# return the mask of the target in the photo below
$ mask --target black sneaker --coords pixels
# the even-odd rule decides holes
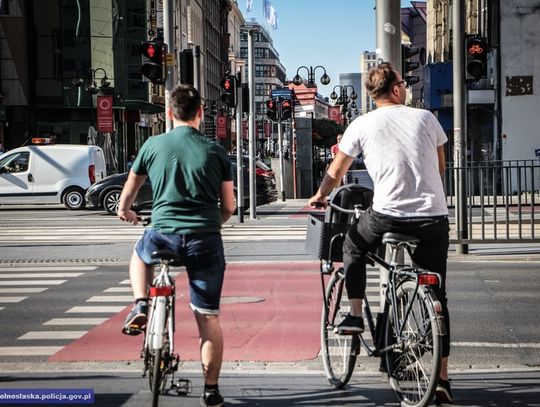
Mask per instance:
[[[435,397],[435,401],[437,404],[446,403],[453,403],[453,396],[451,391],[451,387],[450,380],[444,380],[439,378],[438,384],[436,388]]]
[[[212,389],[210,390],[205,390],[201,396],[200,401],[201,406],[206,407],[220,407],[224,405],[224,398],[222,397],[217,389]]]
[[[352,316],[351,314],[347,314],[347,315],[334,329],[334,333],[341,335],[346,335],[359,334],[364,332],[364,325],[363,318],[361,317]]]
[[[138,301],[134,306],[129,314],[126,319],[124,325],[122,329],[122,333],[129,335],[138,335],[142,333],[147,321],[148,307],[147,302],[143,301]]]

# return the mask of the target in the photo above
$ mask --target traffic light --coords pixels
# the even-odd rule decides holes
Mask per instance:
[[[234,107],[236,104],[236,80],[235,76],[231,76],[229,75],[224,78],[221,83],[221,99],[223,103],[229,107]]]
[[[471,37],[466,37],[465,52],[466,50],[466,67],[465,72],[466,80],[473,81],[477,81],[482,78],[486,78],[487,68],[487,49],[485,40],[478,36],[473,36]]]
[[[291,118],[292,114],[292,101],[289,99],[283,99],[281,102],[281,120],[287,120]]]
[[[146,59],[143,63],[141,69],[142,75],[149,79],[153,84],[164,84],[165,77],[163,67],[163,45],[162,41],[156,40],[151,40],[143,43],[142,46],[142,54]]]
[[[409,75],[409,72],[413,71],[419,67],[419,62],[412,62],[410,59],[419,53],[419,49],[417,48],[402,44],[401,47],[402,55],[401,53],[402,65],[402,77],[406,82],[408,87],[418,82],[420,77],[416,76]]]
[[[275,121],[278,119],[277,114],[277,106],[276,102],[272,99],[268,100],[267,100],[266,104],[267,108],[267,117],[271,120]]]

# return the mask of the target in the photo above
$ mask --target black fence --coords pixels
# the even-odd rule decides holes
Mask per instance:
[[[444,183],[449,207],[455,209],[456,204],[455,195],[455,178],[461,173],[465,182],[466,194],[466,202],[468,237],[464,238],[458,238],[456,233],[451,234],[452,242],[457,243],[473,243],[496,242],[516,243],[521,242],[540,242],[540,160],[508,160],[506,161],[472,162],[466,167],[455,167],[450,163],[444,177]]]

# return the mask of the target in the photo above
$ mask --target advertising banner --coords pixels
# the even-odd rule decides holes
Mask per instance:
[[[97,129],[99,132],[110,133],[114,132],[114,126],[113,103],[113,95],[104,95],[102,96],[97,96]]]

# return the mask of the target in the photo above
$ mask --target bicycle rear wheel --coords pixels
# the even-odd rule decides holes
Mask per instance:
[[[417,407],[426,406],[432,401],[439,376],[441,359],[442,343],[430,292],[421,286],[416,291],[416,281],[408,280],[400,284],[397,289],[397,295],[396,312],[390,305],[385,332],[385,350],[384,357],[390,383],[402,406]],[[399,332],[402,325],[404,330]]]
[[[325,306],[323,306],[321,320],[321,345],[323,362],[325,371],[327,378],[331,385],[337,388],[341,388],[347,384],[351,377],[355,366],[359,345],[359,339],[357,335],[337,335],[334,331],[335,326],[348,314],[350,307],[344,286],[344,279],[343,272],[338,270],[331,278],[326,289],[325,300]]]
[[[155,349],[150,357],[150,370],[149,378],[150,386],[152,393],[152,407],[158,407],[158,402],[159,396],[161,392],[162,382],[162,369],[163,371],[162,349]]]

